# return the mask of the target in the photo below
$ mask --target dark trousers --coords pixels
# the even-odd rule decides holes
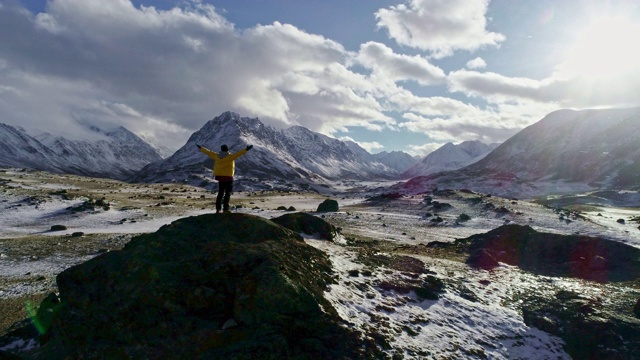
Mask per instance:
[[[220,211],[222,207],[224,211],[229,210],[229,204],[230,198],[233,188],[233,181],[223,181],[219,183],[219,189],[218,194],[216,200],[216,211]]]

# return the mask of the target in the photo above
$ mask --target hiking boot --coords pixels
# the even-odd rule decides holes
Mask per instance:
[[[229,210],[224,210],[223,213],[228,214],[232,212]]]

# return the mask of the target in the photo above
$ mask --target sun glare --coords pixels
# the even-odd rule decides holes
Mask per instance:
[[[629,19],[621,17],[600,18],[586,28],[582,34],[578,36],[576,43],[568,49],[568,58],[558,69],[561,74],[568,77],[581,76],[596,79],[610,79],[619,78],[625,74],[637,69],[640,63],[640,53],[637,48],[637,44],[640,43],[640,24],[632,23]]]

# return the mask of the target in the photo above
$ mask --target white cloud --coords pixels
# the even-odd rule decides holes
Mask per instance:
[[[375,42],[368,42],[361,45],[360,50],[356,58],[359,63],[368,68],[373,70],[373,74],[392,81],[403,81],[412,80],[424,85],[431,85],[445,82],[446,76],[443,70],[433,65],[425,58],[418,56],[411,56],[393,53],[392,49],[383,44]]]
[[[480,97],[492,103],[525,102],[532,101],[537,102],[544,107],[551,105],[558,107],[579,108],[608,107],[630,107],[640,105],[635,95],[640,87],[640,69],[634,69],[630,71],[602,78],[585,75],[575,75],[568,77],[555,75],[541,80],[525,78],[509,77],[489,72],[483,73],[465,70],[454,71],[448,74],[449,88],[451,92],[460,92],[472,97]]]
[[[480,57],[476,57],[476,58],[471,60],[467,62],[466,67],[470,69],[476,69],[485,68],[487,65],[485,61]]]
[[[446,116],[449,114],[473,114],[478,110],[473,106],[451,98],[437,96],[429,97],[420,97],[404,89],[398,89],[395,93],[391,94],[387,97],[389,103],[390,109],[397,111],[403,112],[407,110],[430,116]]]
[[[409,148],[408,153],[412,155],[413,156],[417,156],[424,157],[428,155],[432,152],[436,150],[446,144],[447,143],[437,143],[433,142],[435,143],[429,143],[421,145],[411,145]]]
[[[453,99],[440,97],[422,98],[409,93],[405,93],[393,99],[402,104],[401,108],[412,109],[403,115],[404,121],[400,123],[398,127],[417,133],[423,133],[438,143],[452,142],[457,143],[468,140],[479,140],[486,143],[501,142],[513,135],[524,127],[539,120],[551,111],[557,110],[557,105],[523,101],[513,101],[501,103],[497,103],[490,107],[483,109]]]
[[[372,153],[376,150],[383,149],[384,147],[383,145],[378,142],[369,142],[357,141],[352,138],[347,136],[344,136],[339,138],[339,140],[344,141],[350,141],[355,143],[366,150],[370,153]]]
[[[525,78],[517,78],[504,76],[499,74],[490,72],[482,73],[474,71],[462,70],[450,72],[448,77],[450,90],[462,92],[470,96],[479,96],[499,101],[495,99],[513,99],[517,98],[541,101],[547,101],[552,100],[552,97],[548,96],[541,90],[549,85],[549,81],[541,81]]]
[[[516,133],[521,128],[497,127],[496,124],[500,120],[498,115],[489,113],[485,114],[478,114],[483,118],[473,118],[455,115],[446,117],[426,117],[411,113],[407,113],[403,115],[407,121],[399,125],[410,131],[424,133],[434,140],[438,143],[455,142],[459,142],[467,140],[479,140],[486,143],[496,142],[496,139],[504,139],[509,137]]]
[[[468,50],[473,51],[485,46],[497,46],[506,38],[501,34],[486,30],[487,21],[485,17],[489,0],[409,0],[407,4],[402,4],[385,9],[381,9],[376,12],[377,23],[378,27],[387,29],[390,37],[400,44],[431,52],[433,56],[438,58],[452,55],[455,50]]]
[[[104,111],[95,111],[103,104],[124,104],[140,115],[140,123],[168,129],[172,126],[159,126],[157,121],[194,132],[207,120],[227,110],[235,111],[247,116],[258,116],[270,125],[281,126],[297,122],[314,130],[329,133],[345,126],[362,126],[378,130],[396,122],[383,113],[376,97],[381,91],[366,77],[346,68],[352,57],[340,44],[321,36],[307,33],[291,25],[278,23],[238,31],[210,5],[194,2],[166,11],[148,7],[135,8],[128,0],[101,1],[95,0],[57,0],[48,3],[46,12],[34,16],[22,8],[4,7],[0,10],[0,64],[0,88],[15,88],[22,96],[15,95],[14,102],[0,101],[3,122],[18,124],[24,122],[47,124],[64,123],[69,127],[84,116],[105,124],[125,125],[134,131],[133,119],[128,124]],[[175,149],[187,139],[175,136],[169,145]],[[32,79],[43,79],[40,85]]]

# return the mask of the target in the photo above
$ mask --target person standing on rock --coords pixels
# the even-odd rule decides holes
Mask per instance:
[[[222,208],[225,214],[230,212],[229,205],[230,198],[233,188],[233,178],[235,170],[235,160],[249,151],[254,146],[249,144],[246,148],[234,153],[230,153],[227,145],[222,145],[220,153],[212,151],[200,145],[196,144],[199,150],[207,155],[214,160],[213,173],[215,178],[219,183],[219,189],[216,201],[216,213],[220,213]]]

